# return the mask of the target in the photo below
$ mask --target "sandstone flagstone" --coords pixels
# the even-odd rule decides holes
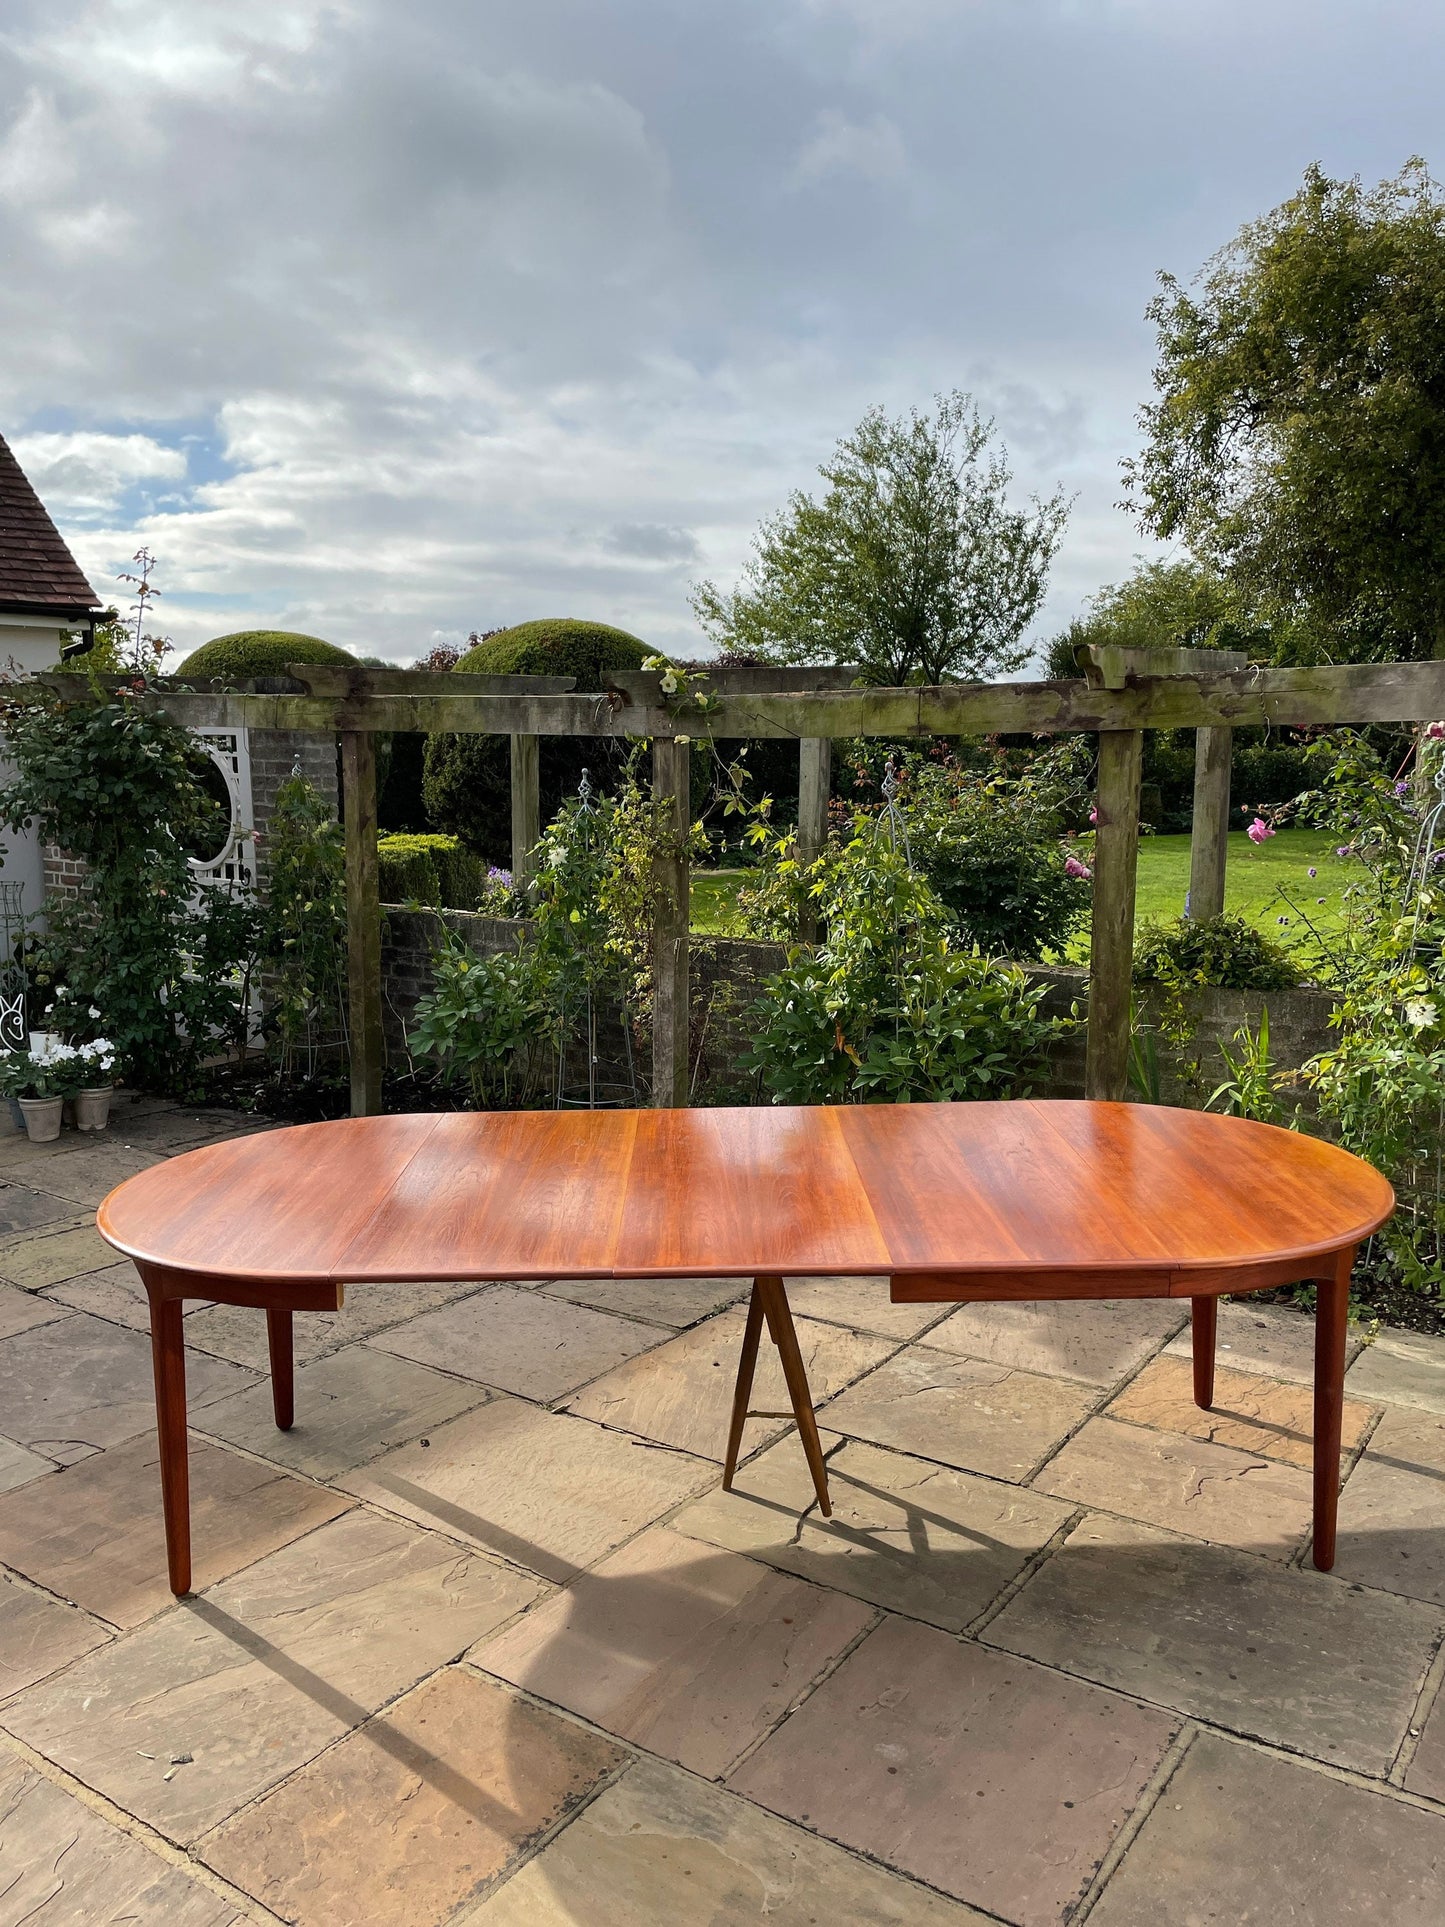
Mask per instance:
[[[1143,1792],[1178,1727],[1176,1718],[921,1625],[891,1618],[868,1637],[730,1779],[729,1785],[766,1806],[1022,1927],[1043,1927],[1063,1920]]]
[[[224,1875],[299,1927],[441,1927],[487,1883],[501,1877],[539,1835],[558,1823],[627,1757],[617,1746],[466,1670],[451,1667],[362,1727],[203,1843],[201,1855]]]
[[[437,1281],[421,1283],[346,1285],[343,1308],[335,1313],[305,1312],[295,1314],[293,1322],[293,1354],[299,1366],[423,1313],[465,1297],[479,1288],[472,1282]],[[187,1344],[263,1372],[270,1370],[265,1312],[252,1308],[219,1304],[193,1313],[186,1325]]]
[[[52,1304],[47,1298],[7,1285],[0,1285],[0,1340],[38,1325],[52,1322],[66,1315],[66,1307]]]
[[[1378,1927],[1436,1927],[1445,1916],[1445,1818],[1210,1734],[1198,1736],[1089,1917],[1091,1927],[1193,1927],[1193,1923],[1301,1923],[1378,1923]]]
[[[46,1289],[43,1298],[58,1307],[78,1309],[148,1335],[150,1330],[149,1302],[134,1265],[127,1260],[78,1275]],[[200,1309],[201,1301],[185,1301],[182,1309],[188,1317]]]
[[[731,1492],[715,1489],[674,1518],[675,1529],[951,1631],[961,1631],[1017,1576],[1029,1559],[1074,1513],[1069,1505],[1001,1483],[854,1441],[829,1454],[828,1471],[833,1517],[821,1517],[804,1460],[793,1440],[783,1440],[740,1469]],[[832,1434],[824,1434],[825,1447],[839,1443]]]
[[[788,1302],[795,1316],[806,1316],[903,1341],[913,1339],[949,1314],[948,1305],[891,1304],[888,1277],[826,1277],[785,1279]]]
[[[732,1311],[710,1320],[607,1374],[570,1401],[569,1411],[716,1460],[722,1459],[745,1320],[742,1311]],[[891,1341],[800,1318],[796,1322],[797,1337],[816,1405],[889,1355]],[[744,1436],[745,1453],[778,1436],[790,1425],[787,1390],[775,1350],[765,1333],[760,1344],[751,1407],[783,1416],[749,1420]]]
[[[1445,1606],[1445,1417],[1412,1406],[1388,1406],[1367,1448],[1341,1493],[1336,1571],[1340,1577]]]
[[[66,1441],[99,1450],[154,1428],[155,1412],[150,1343],[141,1336],[85,1314],[77,1313],[0,1341],[0,1407],[7,1435],[42,1450]],[[198,1355],[187,1360],[187,1394],[192,1411],[251,1382],[247,1374],[231,1365]]]
[[[584,1922],[606,1923],[606,1927],[683,1927],[683,1923],[767,1923],[767,1927],[819,1927],[819,1923],[876,1927],[984,1927],[985,1916],[861,1859],[665,1762],[643,1758],[577,1815],[549,1845],[490,1896],[458,1916],[452,1927],[577,1927]]]
[[[1025,1481],[1044,1455],[1085,1418],[1097,1395],[1092,1388],[992,1363],[959,1357],[925,1346],[911,1346],[831,1403],[821,1418],[830,1428],[926,1458],[1012,1481]]]
[[[1392,1330],[1379,1333],[1373,1342],[1363,1350],[1347,1374],[1346,1391],[1359,1397],[1413,1406],[1436,1413],[1445,1413],[1445,1337]]]
[[[126,1148],[116,1142],[103,1140],[93,1145],[67,1149],[63,1157],[55,1158],[27,1171],[24,1179],[51,1197],[94,1211],[106,1195],[127,1178],[162,1161],[164,1154]]]
[[[91,1224],[12,1241],[0,1248],[0,1277],[25,1289],[38,1290],[72,1276],[114,1263],[114,1253]]]
[[[394,1697],[537,1598],[537,1584],[485,1557],[400,1523],[356,1510],[75,1663],[61,1676],[21,1694],[5,1708],[4,1724],[37,1750],[175,1840],[189,1843],[297,1768]],[[167,1778],[173,1754],[191,1756]]]
[[[684,1279],[622,1278],[555,1281],[543,1287],[546,1295],[677,1329],[685,1328],[737,1301],[749,1292],[751,1280],[735,1278],[704,1278]]]
[[[1206,1411],[1194,1403],[1192,1363],[1179,1357],[1161,1357],[1150,1363],[1108,1407],[1108,1415],[1309,1468],[1313,1465],[1313,1387],[1220,1366],[1216,1367],[1214,1405]],[[1347,1398],[1342,1414],[1342,1447],[1347,1453],[1357,1445],[1375,1417],[1377,1408]]]
[[[499,1396],[482,1408],[430,1433],[427,1445],[413,1444],[347,1476],[342,1484],[362,1498],[486,1548],[549,1579],[562,1583],[713,1480],[716,1469],[698,1460],[613,1433],[569,1415],[544,1412],[519,1400]]]
[[[118,1627],[132,1627],[170,1603],[157,1451],[155,1440],[141,1437],[67,1467],[46,1490],[28,1489],[0,1499],[0,1560]],[[289,1477],[225,1449],[194,1440],[190,1450],[191,1502],[194,1584],[198,1591],[344,1512],[352,1503],[347,1497]]]
[[[56,1470],[55,1462],[39,1455],[7,1439],[0,1437],[0,1495],[13,1490]]]
[[[552,1401],[664,1339],[665,1331],[549,1297],[544,1293],[502,1286],[485,1290],[461,1302],[396,1327],[374,1341],[379,1348],[446,1369],[512,1393],[540,1401]]]
[[[1314,1376],[1315,1320],[1307,1311],[1260,1304],[1247,1296],[1234,1301],[1220,1300],[1217,1313],[1216,1362],[1235,1371],[1256,1372],[1272,1378],[1312,1385]],[[1191,1334],[1188,1324],[1166,1348],[1168,1356],[1192,1357]],[[1359,1330],[1351,1329],[1347,1336],[1346,1363],[1359,1356],[1364,1340]]]
[[[1039,1474],[1034,1485],[1057,1496],[1216,1542],[1244,1547],[1285,1560],[1298,1547],[1311,1525],[1313,1480],[1307,1471],[1221,1445],[1132,1426],[1112,1418],[1098,1418],[1086,1424]]]
[[[61,1201],[25,1186],[13,1184],[0,1186],[0,1237],[55,1223],[60,1220],[74,1221],[81,1215],[70,1201]]]
[[[870,1622],[865,1605],[662,1528],[654,1527],[468,1655],[475,1663],[536,1695],[570,1710],[611,1732],[712,1778],[721,1774]]]
[[[1412,1791],[1445,1804],[1445,1715],[1442,1711],[1445,1699],[1437,1690],[1434,1704],[1428,1711],[1414,1757],[1406,1773],[1405,1784]]]
[[[54,1598],[8,1573],[0,1573],[0,1700],[44,1678],[85,1653],[106,1642],[108,1630],[80,1609]]]
[[[0,1760],[0,1917],[20,1927],[171,1927],[239,1927],[245,1918],[232,1903],[157,1856],[21,1760]]]
[[[1408,1728],[1418,1687],[1439,1632],[1439,1614],[1418,1602],[1357,1590],[1329,1575],[1294,1569],[1232,1549],[1207,1545],[1128,1521],[1098,1517],[1083,1521],[982,1634],[985,1641],[1249,1735],[1376,1776],[1383,1776]]]
[[[1061,1376],[1099,1385],[1112,1384],[1137,1367],[1178,1329],[1187,1315],[1175,1301],[1134,1299],[1115,1301],[1073,1300],[962,1305],[931,1331],[928,1343],[936,1348],[1048,1375]]]
[[[288,1432],[275,1427],[270,1384],[257,1385],[208,1407],[199,1417],[203,1431],[322,1480],[334,1478],[453,1418],[487,1398],[483,1388],[367,1346],[352,1345],[301,1368],[295,1375],[295,1424]]]

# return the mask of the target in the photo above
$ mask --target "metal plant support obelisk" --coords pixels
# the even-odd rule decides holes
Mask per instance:
[[[25,1049],[28,1037],[26,1013],[27,979],[24,957],[26,922],[23,906],[23,886],[16,882],[0,882],[0,1049],[11,1051]]]

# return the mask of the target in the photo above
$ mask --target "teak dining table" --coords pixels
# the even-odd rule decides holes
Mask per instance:
[[[829,1512],[826,1472],[801,1354],[786,1301],[785,1276],[887,1277],[893,1302],[1188,1298],[1192,1302],[1194,1396],[1212,1406],[1217,1297],[1305,1280],[1316,1284],[1313,1563],[1325,1571],[1334,1563],[1349,1278],[1356,1247],[1392,1213],[1393,1191],[1374,1168],[1325,1141],[1250,1121],[1145,1104],[1024,1100],[989,1103],[425,1114],[361,1118],[278,1129],[193,1150],[152,1167],[112,1190],[97,1212],[102,1237],[136,1263],[149,1297],[169,1579],[176,1594],[190,1590],[190,1545],[183,1300],[197,1298],[266,1309],[276,1425],[293,1424],[292,1313],[339,1309],[346,1283],[731,1276],[754,1279],[724,1460],[725,1487],[736,1467],[763,1323],[777,1346],[822,1511]]]

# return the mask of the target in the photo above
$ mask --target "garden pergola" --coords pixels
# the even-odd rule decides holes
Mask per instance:
[[[686,677],[679,697],[664,696],[661,671],[616,673],[597,691],[578,691],[567,679],[292,665],[299,693],[156,684],[142,700],[183,725],[336,733],[340,738],[347,867],[348,960],[353,1114],[379,1111],[383,1060],[375,743],[378,732],[504,733],[511,741],[514,865],[522,874],[539,833],[537,744],[545,736],[651,739],[654,795],[678,848],[658,857],[659,906],[654,926],[653,1098],[657,1105],[685,1105],[688,1097],[689,867],[681,848],[688,817],[691,744],[706,739],[784,738],[798,742],[800,763],[800,851],[819,851],[825,837],[832,741],[838,738],[1098,734],[1097,819],[1085,1084],[1089,1097],[1121,1098],[1127,1083],[1140,778],[1144,730],[1187,727],[1197,729],[1190,914],[1202,919],[1223,909],[1232,730],[1248,726],[1314,727],[1351,724],[1419,722],[1445,715],[1445,661],[1274,669],[1219,652],[1109,648],[1089,651],[1082,680],[852,688],[853,671],[696,665],[708,703],[699,709]]]

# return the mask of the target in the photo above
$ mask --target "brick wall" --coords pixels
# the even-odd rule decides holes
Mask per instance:
[[[333,735],[252,729],[249,734],[253,824],[259,835],[257,850],[258,879],[263,895],[266,887],[270,825],[278,789],[297,768],[325,800],[334,816],[339,810],[339,794],[336,739]]]

